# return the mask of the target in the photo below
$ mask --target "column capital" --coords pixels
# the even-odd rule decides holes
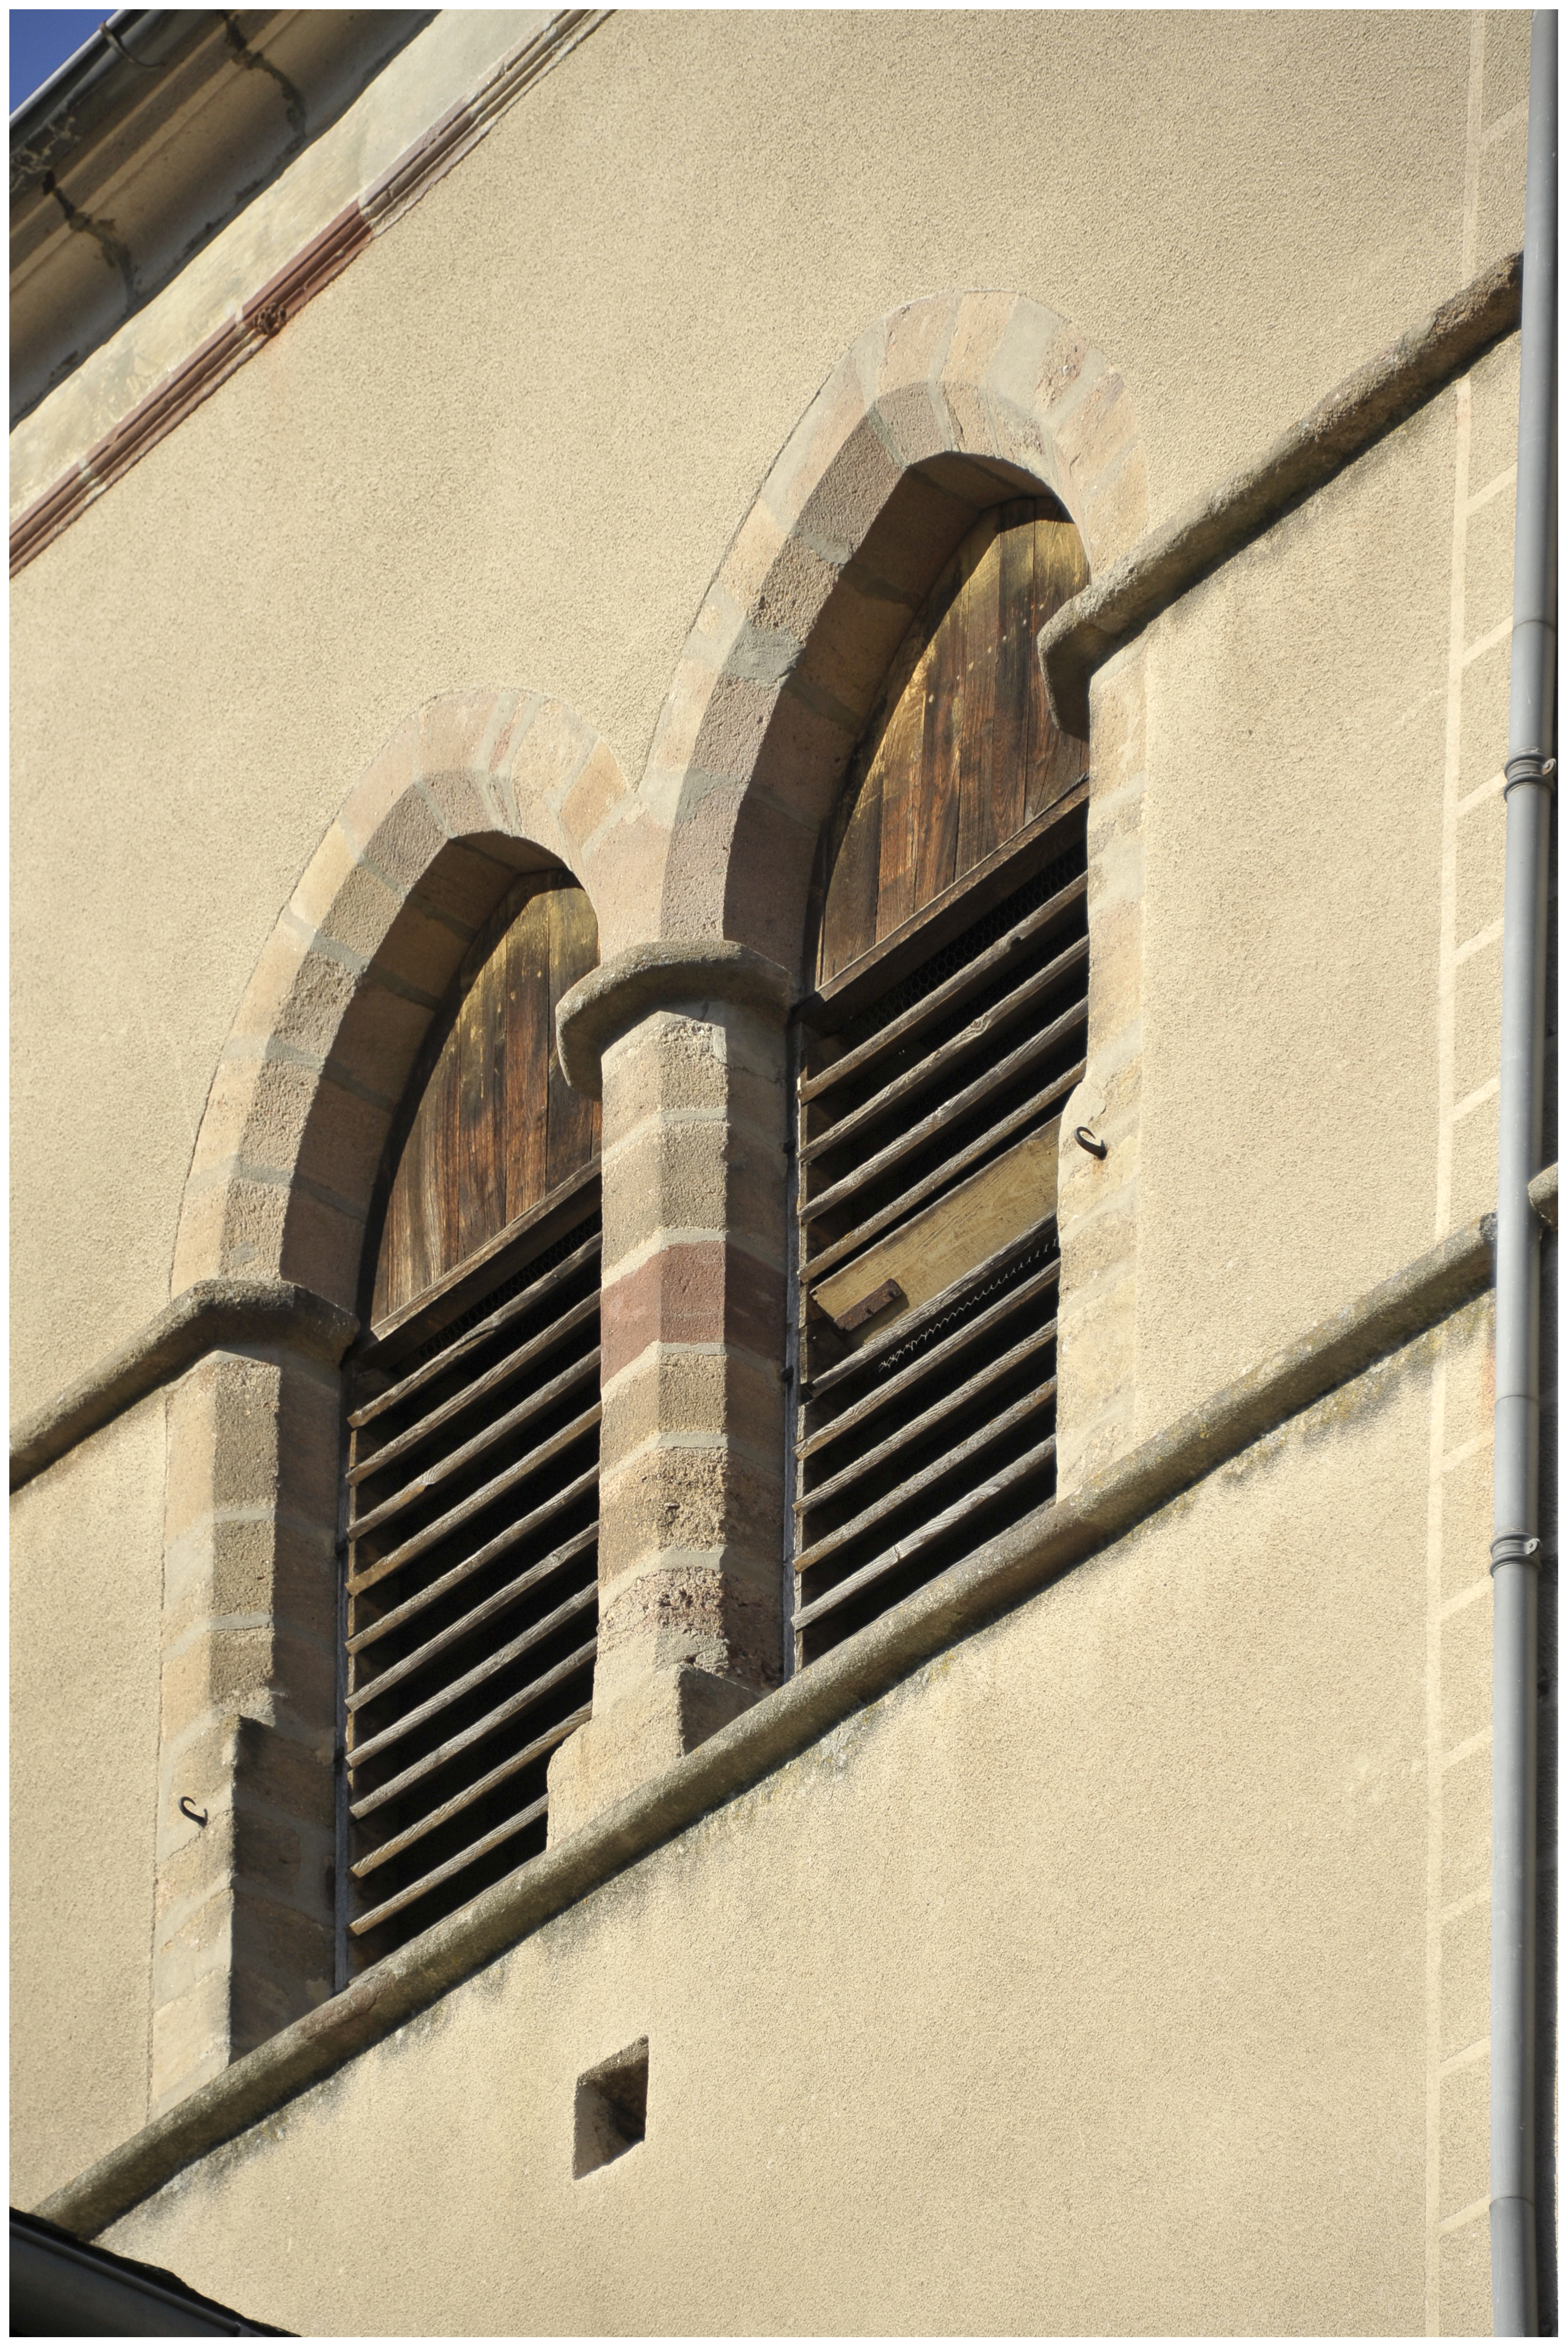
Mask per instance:
[[[656,1010],[723,1003],[769,1012],[782,1026],[794,993],[788,973],[778,964],[733,939],[673,938],[641,942],[600,965],[562,997],[557,1010],[557,1039],[562,1070],[572,1087],[595,1098],[601,1094],[601,1055],[610,1044]]]

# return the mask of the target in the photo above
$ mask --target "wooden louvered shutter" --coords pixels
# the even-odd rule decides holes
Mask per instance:
[[[566,1086],[553,1047],[558,999],[597,962],[597,931],[588,897],[559,872],[520,878],[474,944],[428,1040],[393,1151],[375,1264],[370,1338],[355,1362],[349,1416],[346,1676],[349,1860],[346,1924],[352,1963],[372,1960],[439,1918],[544,1845],[547,1763],[557,1745],[588,1717],[596,1641],[600,1238],[598,1107]]]
[[[987,514],[959,548],[897,655],[824,843],[816,882],[815,989],[795,1018],[797,1118],[796,1394],[793,1498],[797,1663],[808,1662],[1054,1491],[1056,1160],[1062,1102],[1083,1072],[1087,1016],[1085,745],[1054,727],[1034,646],[1040,627],[1087,579],[1078,537],[1052,507],[1016,502]]]

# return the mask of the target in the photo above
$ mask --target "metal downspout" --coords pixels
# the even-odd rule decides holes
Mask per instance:
[[[1555,635],[1556,11],[1536,10],[1532,19],[1525,223],[1506,833],[1496,1271],[1496,1394],[1494,1424],[1491,2126],[1491,2241],[1494,2336],[1535,2336],[1538,2325],[1533,2105],[1536,1906],[1537,1613],[1541,1553],[1538,1512],[1540,1229],[1527,1190],[1542,1157],[1548,857],[1553,769]]]

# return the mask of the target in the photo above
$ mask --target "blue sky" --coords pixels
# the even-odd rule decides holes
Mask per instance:
[[[52,8],[14,9],[9,10],[10,68],[9,110],[13,113],[107,18],[108,12]]]

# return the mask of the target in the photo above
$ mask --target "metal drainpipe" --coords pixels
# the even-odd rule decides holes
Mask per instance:
[[[1491,2096],[1491,2240],[1494,2336],[1535,2336],[1537,2332],[1534,2115],[1537,1681],[1540,1228],[1527,1194],[1542,1148],[1548,857],[1553,781],[1555,648],[1556,11],[1537,10],[1532,18],[1524,249],[1507,808],[1496,1266],[1496,1378],[1494,1472]]]

